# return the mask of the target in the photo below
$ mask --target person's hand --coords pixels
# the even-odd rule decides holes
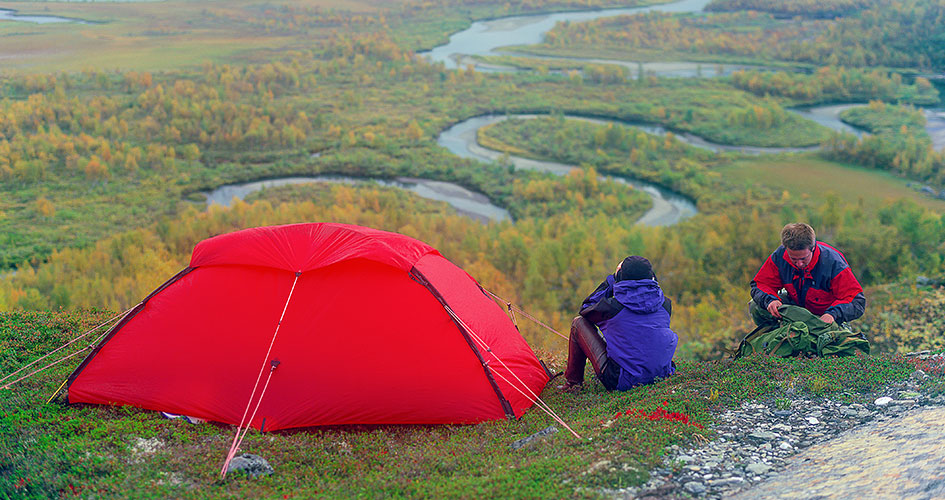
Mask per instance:
[[[781,314],[778,310],[779,307],[783,305],[781,301],[777,300],[773,300],[767,307],[767,311],[773,316],[777,318],[781,318]]]
[[[834,323],[835,319],[831,314],[827,313],[826,313],[819,317],[825,323],[829,323],[827,324]]]

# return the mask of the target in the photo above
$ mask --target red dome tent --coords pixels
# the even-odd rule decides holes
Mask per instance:
[[[532,404],[550,377],[504,312],[481,290],[475,280],[428,245],[403,235],[350,225],[314,223],[248,229],[207,239],[195,246],[190,265],[152,293],[120,320],[68,379],[68,402],[129,405],[239,425],[251,399],[264,394],[250,426],[266,430],[334,424],[402,424],[471,423],[520,415]]]

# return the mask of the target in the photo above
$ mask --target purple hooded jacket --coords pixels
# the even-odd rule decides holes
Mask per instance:
[[[626,390],[634,386],[651,383],[654,379],[671,375],[675,372],[672,360],[677,345],[678,337],[670,328],[671,303],[664,296],[658,282],[653,279],[615,281],[614,276],[610,275],[584,302],[580,314],[598,326],[606,341],[608,358],[618,364],[621,369],[616,390]]]

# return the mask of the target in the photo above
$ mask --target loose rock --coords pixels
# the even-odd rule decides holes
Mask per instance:
[[[766,441],[774,439],[778,437],[777,433],[766,431],[756,431],[749,434],[749,437],[759,440],[763,440]]]
[[[233,458],[227,469],[227,473],[240,472],[245,473],[252,478],[256,478],[262,475],[270,475],[274,473],[274,470],[265,459],[259,456],[250,454],[242,454]]]
[[[705,493],[707,487],[703,483],[692,481],[685,483],[684,488],[687,492],[698,495]]]
[[[771,468],[771,467],[762,463],[755,462],[750,464],[746,468],[746,470],[754,474],[761,475],[767,473]]]

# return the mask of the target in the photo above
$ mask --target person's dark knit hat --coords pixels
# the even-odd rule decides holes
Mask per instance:
[[[651,263],[645,258],[641,256],[630,256],[625,258],[615,276],[615,281],[632,280],[637,280],[655,278],[655,274],[653,272]]]

